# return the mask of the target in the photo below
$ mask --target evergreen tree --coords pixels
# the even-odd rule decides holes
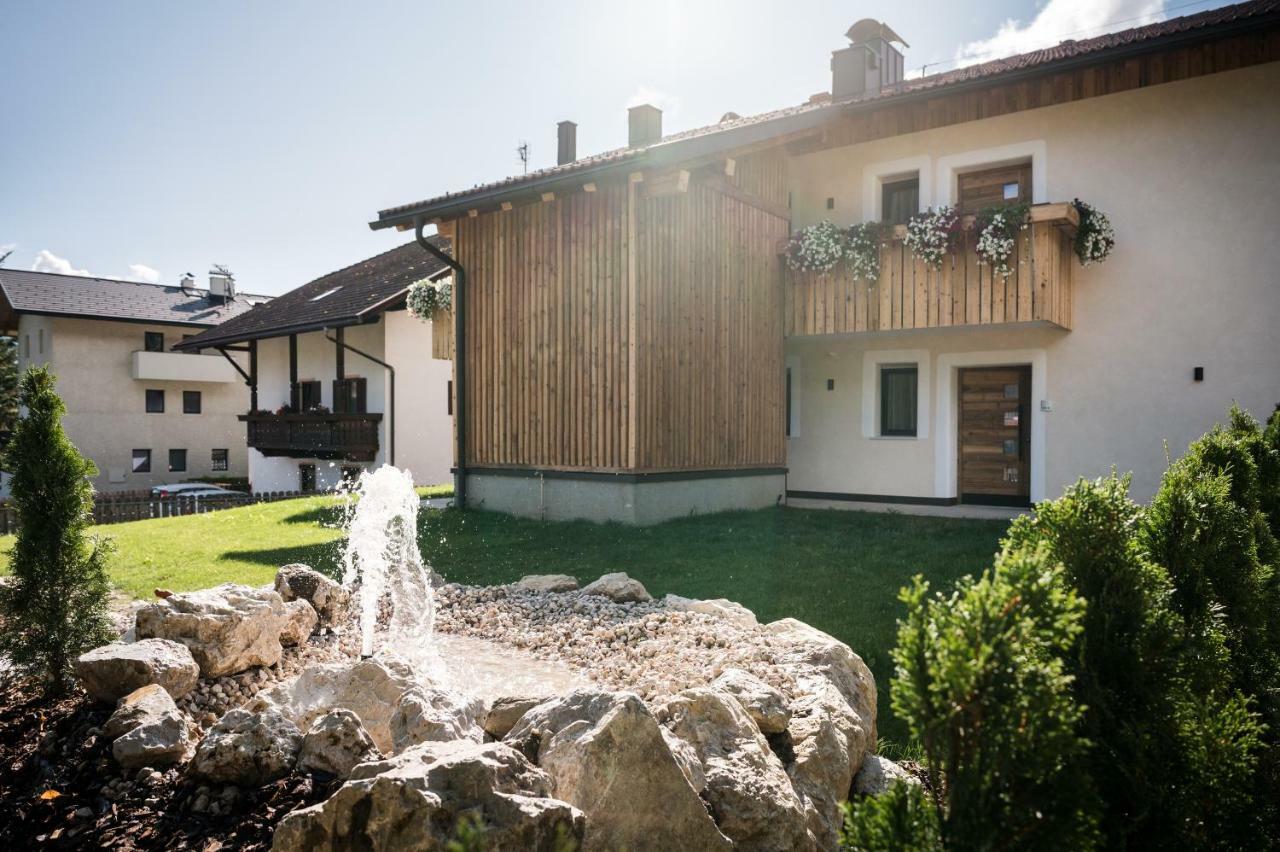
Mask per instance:
[[[12,431],[17,421],[19,409],[18,397],[19,389],[18,351],[16,339],[9,337],[0,337],[0,432]]]
[[[66,408],[54,389],[55,378],[45,367],[29,368],[20,382],[20,402],[25,410],[4,453],[3,466],[11,475],[12,501],[20,523],[11,559],[13,581],[0,587],[0,652],[7,654],[18,670],[41,679],[49,691],[58,692],[68,685],[74,657],[88,649],[111,641],[113,633],[107,609],[108,585],[104,564],[109,545],[85,534],[92,510],[92,491],[88,478],[97,472],[92,462],[84,458],[66,436],[60,423]]]

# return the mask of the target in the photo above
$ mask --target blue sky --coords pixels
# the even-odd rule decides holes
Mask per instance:
[[[708,124],[730,109],[744,115],[793,104],[829,87],[829,54],[846,43],[842,33],[859,17],[884,19],[908,41],[907,69],[1010,53],[1223,4],[1214,0],[1071,0],[970,2],[680,2],[300,3],[6,2],[0,71],[0,248],[14,248],[7,266],[174,282],[187,270],[202,279],[211,262],[233,269],[242,290],[275,294],[404,242],[405,235],[367,229],[377,210],[519,172],[516,145],[529,141],[532,169],[554,162],[556,121],[576,120],[580,156],[625,143],[627,106],[648,100],[663,108],[666,132]]]

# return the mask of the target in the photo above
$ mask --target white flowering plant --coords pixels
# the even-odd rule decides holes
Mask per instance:
[[[1087,203],[1075,198],[1073,203],[1079,215],[1080,222],[1077,231],[1074,247],[1075,252],[1083,267],[1095,262],[1102,262],[1108,257],[1115,244],[1115,233],[1108,216]]]
[[[1028,227],[1030,205],[1023,203],[990,207],[981,210],[976,216],[975,229],[979,234],[975,249],[979,261],[992,267],[995,273],[1006,279],[1012,274],[1013,270],[1009,263],[1016,246],[1017,233]]]
[[[864,280],[873,284],[879,279],[881,245],[885,236],[885,226],[879,222],[869,222],[852,225],[847,231],[846,255],[851,271],[856,279]]]
[[[824,273],[829,271],[845,258],[848,251],[848,235],[846,231],[830,221],[824,221],[817,224],[805,227],[792,236],[789,241],[786,254],[788,266],[795,271],[813,271]]]
[[[935,210],[931,209],[925,212],[913,215],[908,222],[905,243],[914,256],[923,260],[932,268],[941,268],[944,259],[951,250],[953,238],[960,228],[960,217],[953,207],[944,205]]]
[[[423,321],[430,321],[438,311],[449,311],[452,306],[452,277],[437,282],[425,278],[410,285],[406,297],[406,305],[411,315]]]

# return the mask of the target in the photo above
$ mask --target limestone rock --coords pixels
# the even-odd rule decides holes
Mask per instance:
[[[210,781],[256,787],[286,775],[291,772],[298,759],[303,737],[297,726],[278,712],[270,710],[255,713],[242,709],[233,709],[224,715],[207,733],[198,746],[190,768],[193,775]]]
[[[332,710],[317,718],[303,738],[298,764],[301,769],[328,773],[346,779],[357,764],[371,760],[377,760],[383,757],[353,711],[341,708]]]
[[[296,600],[305,600],[311,604],[318,617],[320,627],[340,626],[347,616],[350,604],[350,592],[340,584],[303,564],[289,564],[278,569],[275,581],[275,590],[285,602]]]
[[[604,575],[581,589],[583,594],[602,596],[619,603],[652,601],[652,598],[644,587],[639,581],[629,578],[627,574],[619,572]]]
[[[280,635],[280,641],[283,646],[293,646],[303,643],[309,638],[316,628],[318,623],[318,616],[311,604],[302,598],[284,603],[284,610],[287,621]]]
[[[521,578],[515,585],[520,590],[542,593],[557,593],[574,591],[579,588],[579,582],[575,577],[561,574],[554,574],[550,575],[528,575]]]
[[[260,693],[245,707],[251,711],[276,710],[302,730],[309,730],[316,718],[333,709],[344,708],[354,712],[381,752],[388,754],[393,751],[390,721],[402,695],[415,684],[411,669],[400,662],[369,659],[351,663],[333,663],[313,665],[305,669],[291,682],[285,682]]]
[[[141,687],[125,696],[116,710],[103,727],[103,737],[113,739],[112,752],[115,759],[124,769],[135,769],[146,766],[162,766],[184,762],[190,757],[195,745],[195,739],[185,717],[180,713],[172,696],[161,686],[153,683]]]
[[[447,741],[466,738],[479,741],[484,737],[477,721],[483,711],[483,703],[477,700],[466,700],[452,693],[424,685],[417,685],[403,693],[395,707],[389,723],[393,750],[399,752],[414,745],[430,741]]]
[[[669,750],[657,721],[637,695],[580,689],[563,698],[547,701],[527,712],[504,739],[530,757],[551,777],[552,794],[582,810],[587,817],[586,849],[729,849],[730,842],[718,829]]]
[[[767,850],[813,848],[804,805],[794,789],[786,771],[740,703],[732,695],[707,688],[693,688],[671,699],[658,712],[658,718],[678,737],[690,743],[698,755],[707,780],[703,796],[709,801],[719,829],[733,841],[735,848]]]
[[[796,758],[788,769],[797,790],[808,801],[811,817],[810,828],[823,846],[835,846],[842,821],[839,803],[846,799],[854,777],[875,740],[876,696],[874,679],[866,665],[847,645],[796,619],[783,619],[766,626],[787,647],[776,659],[794,675],[792,718],[787,728]]]
[[[903,783],[920,785],[920,780],[895,762],[874,754],[868,754],[854,779],[852,793],[859,795],[880,795],[888,791],[894,783]]]
[[[497,739],[504,738],[526,712],[546,700],[542,697],[517,697],[507,696],[496,699],[486,713],[482,727],[485,732]]]
[[[741,627],[756,627],[758,622],[753,612],[741,604],[724,598],[701,600],[688,598],[668,593],[662,601],[668,608],[680,611],[692,612],[715,616],[724,619]]]
[[[370,852],[397,852],[408,849],[443,850],[456,836],[459,818],[472,813],[485,824],[484,848],[501,852],[521,850],[554,850],[569,842],[580,847],[585,826],[582,813],[565,802],[550,798],[550,784],[546,775],[530,764],[520,753],[503,744],[460,741],[424,743],[388,760],[364,763],[354,769],[351,779],[325,802],[289,813],[278,825],[273,842],[273,852],[309,852],[316,849],[361,849]]]
[[[744,670],[731,668],[725,670],[711,684],[711,688],[728,693],[737,699],[747,713],[756,723],[762,733],[769,734],[781,733],[786,730],[791,717],[791,711],[782,693]]]
[[[98,701],[114,703],[124,696],[148,684],[159,684],[175,699],[183,697],[195,687],[201,671],[190,651],[182,644],[168,640],[151,638],[132,643],[115,643],[97,648],[82,654],[75,663],[75,671],[87,692]]]
[[[188,648],[206,678],[235,674],[255,666],[273,666],[281,659],[280,635],[286,624],[283,601],[277,593],[234,584],[226,584],[210,589],[175,595],[139,609],[136,618],[136,633],[139,638],[157,637],[179,642]]]

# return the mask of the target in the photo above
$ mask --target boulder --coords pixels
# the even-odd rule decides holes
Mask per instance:
[[[303,738],[297,765],[303,770],[324,772],[346,779],[357,764],[371,760],[379,760],[382,756],[355,713],[346,709],[334,709],[317,718]]]
[[[551,575],[528,575],[521,578],[518,582],[514,584],[517,589],[540,593],[557,593],[574,591],[579,588],[579,582],[575,577],[561,574],[553,574]]]
[[[603,596],[617,603],[633,602],[647,602],[653,599],[639,581],[629,578],[627,574],[619,572],[604,575],[581,589],[583,594]]]
[[[181,763],[189,759],[195,746],[195,739],[186,718],[182,715],[168,691],[155,683],[140,687],[122,698],[117,709],[103,726],[103,737],[113,739],[112,754],[121,767],[130,770],[146,766],[162,766]]]
[[[198,746],[190,767],[191,774],[209,781],[252,787],[260,786],[290,773],[297,762],[304,736],[293,722],[274,710],[253,712],[243,709],[233,709],[225,714],[207,733]]]
[[[158,684],[175,699],[183,697],[195,687],[201,671],[190,651],[182,644],[165,639],[152,638],[130,643],[119,642],[97,648],[83,654],[76,660],[75,671],[86,691],[96,700],[113,703],[129,693],[149,684]]]
[[[874,754],[868,754],[853,781],[852,793],[862,796],[880,795],[886,792],[896,783],[920,785],[920,779],[893,761]]]
[[[485,715],[482,727],[485,732],[496,739],[501,739],[509,732],[526,712],[546,700],[546,697],[526,697],[504,696],[495,699]]]
[[[340,627],[348,616],[351,598],[350,592],[340,584],[303,564],[291,564],[281,567],[277,572],[274,589],[284,601],[305,600],[312,605],[318,617],[320,627]]]
[[[663,599],[662,603],[671,609],[715,616],[742,627],[757,627],[758,622],[753,612],[739,603],[722,598],[702,600],[687,598],[669,593]]]
[[[286,624],[283,601],[277,593],[242,585],[226,584],[214,588],[188,593],[176,594],[140,609],[136,617],[136,635],[140,638],[162,638],[179,642],[188,648],[205,678],[220,677],[237,673],[253,667],[275,665],[281,657],[280,635]]]
[[[309,852],[316,849],[360,849],[369,852],[397,852],[409,849],[442,850],[457,839],[460,821],[477,819],[484,825],[483,848],[499,852],[577,848],[582,844],[584,815],[567,803],[551,798],[549,779],[518,752],[503,744],[461,740],[445,743],[428,741],[388,760],[364,763],[353,769],[352,778],[325,802],[289,813],[277,826],[272,845],[274,852]]]
[[[846,799],[854,777],[875,742],[876,695],[873,675],[860,658],[846,645],[823,632],[792,618],[767,624],[766,629],[784,642],[776,661],[794,677],[792,716],[788,729],[795,760],[787,769],[798,791],[809,805],[811,830],[822,845],[835,847],[842,822],[840,803]]]
[[[403,694],[415,684],[412,670],[402,662],[377,659],[367,659],[351,663],[342,662],[313,665],[303,670],[295,679],[259,693],[245,707],[252,712],[275,710],[291,721],[301,730],[308,730],[318,717],[336,708],[344,708],[354,712],[381,752],[387,755],[393,751],[390,720]]]
[[[425,685],[417,685],[406,691],[399,699],[389,722],[393,749],[397,753],[411,746],[430,741],[447,741],[466,738],[479,741],[484,737],[477,721],[483,712],[483,703],[476,699],[466,700],[455,694]]]
[[[311,604],[307,600],[300,599],[286,602],[284,608],[286,619],[286,624],[280,635],[280,641],[283,646],[294,646],[304,643],[316,629],[318,622],[318,616]]]
[[[668,747],[656,719],[636,694],[580,690],[562,698],[550,700],[528,711],[504,740],[532,758],[550,778],[552,794],[584,811],[587,821],[585,849],[728,849],[732,846],[715,824]]]
[[[710,684],[711,688],[730,694],[738,701],[764,734],[775,734],[785,732],[792,713],[782,692],[742,669],[731,668],[725,670]]]
[[[784,768],[750,717],[733,695],[702,687],[684,691],[659,708],[658,717],[673,734],[692,745],[700,760],[707,781],[703,796],[709,803],[718,826],[734,843],[735,848],[767,850],[814,848],[805,808]]]

